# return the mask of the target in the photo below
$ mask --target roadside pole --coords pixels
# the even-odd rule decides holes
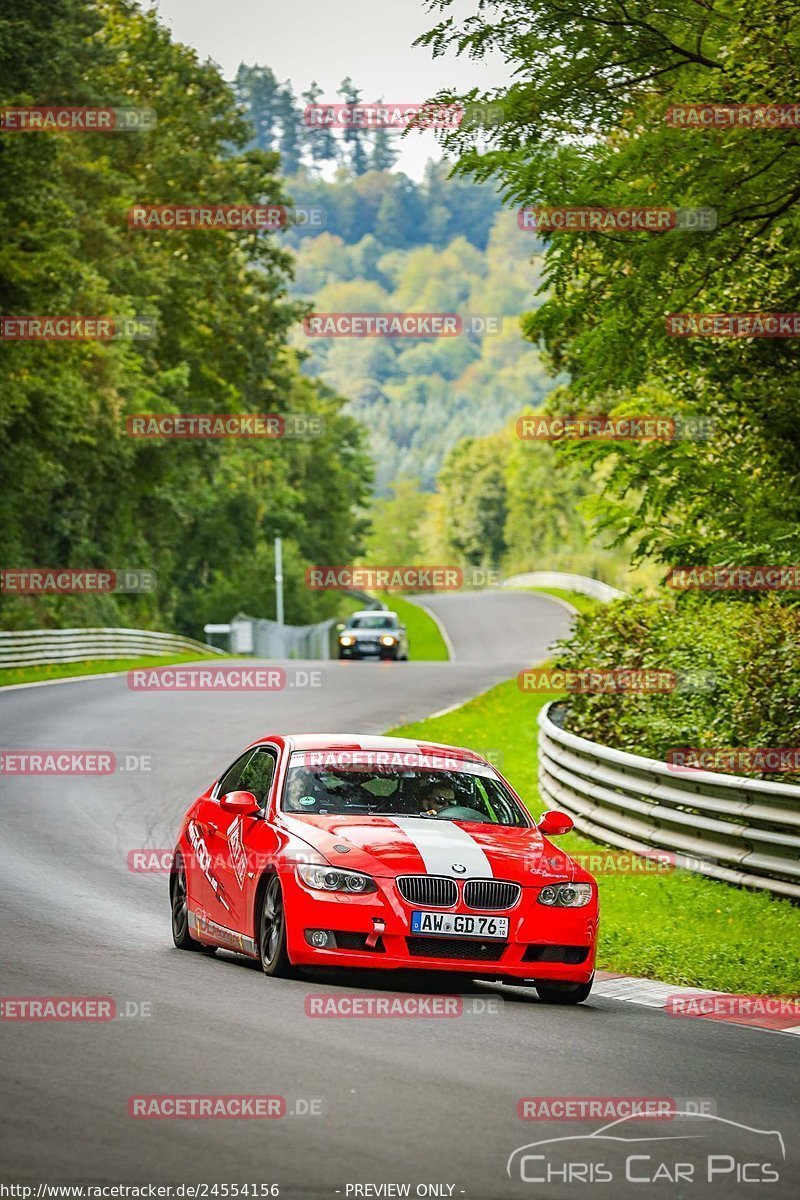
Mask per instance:
[[[277,612],[276,619],[278,624],[282,626],[284,622],[283,584],[282,563],[282,540],[279,536],[274,539],[274,565],[275,575]]]

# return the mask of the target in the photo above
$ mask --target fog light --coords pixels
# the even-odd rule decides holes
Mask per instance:
[[[308,943],[316,948],[335,947],[335,937],[330,931],[314,929],[316,930],[306,930],[306,939]]]

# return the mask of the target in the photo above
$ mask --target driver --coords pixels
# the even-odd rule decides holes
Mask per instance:
[[[427,786],[422,797],[421,808],[422,815],[436,817],[443,809],[453,806],[456,802],[455,790],[451,785],[445,782],[437,782]]]

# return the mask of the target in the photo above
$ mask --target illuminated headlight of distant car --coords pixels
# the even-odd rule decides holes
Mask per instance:
[[[355,640],[352,636],[344,634],[340,634],[339,641],[342,646],[349,646],[353,645]]]
[[[297,873],[302,882],[312,889],[330,892],[343,892],[351,894],[363,894],[377,891],[377,886],[371,876],[358,872],[348,871],[324,865],[297,865]]]
[[[380,640],[382,645],[389,647],[395,645],[397,640],[394,636],[388,635],[383,635]]]
[[[548,885],[541,889],[538,898],[539,903],[552,907],[582,907],[589,903],[592,897],[592,886],[587,883]]]

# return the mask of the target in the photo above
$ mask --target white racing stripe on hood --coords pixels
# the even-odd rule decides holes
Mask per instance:
[[[393,821],[408,837],[422,858],[427,873],[465,879],[472,878],[493,878],[494,874],[487,856],[471,835],[453,822],[436,820],[431,818],[393,817]],[[465,871],[453,871],[454,864],[464,866]]]

